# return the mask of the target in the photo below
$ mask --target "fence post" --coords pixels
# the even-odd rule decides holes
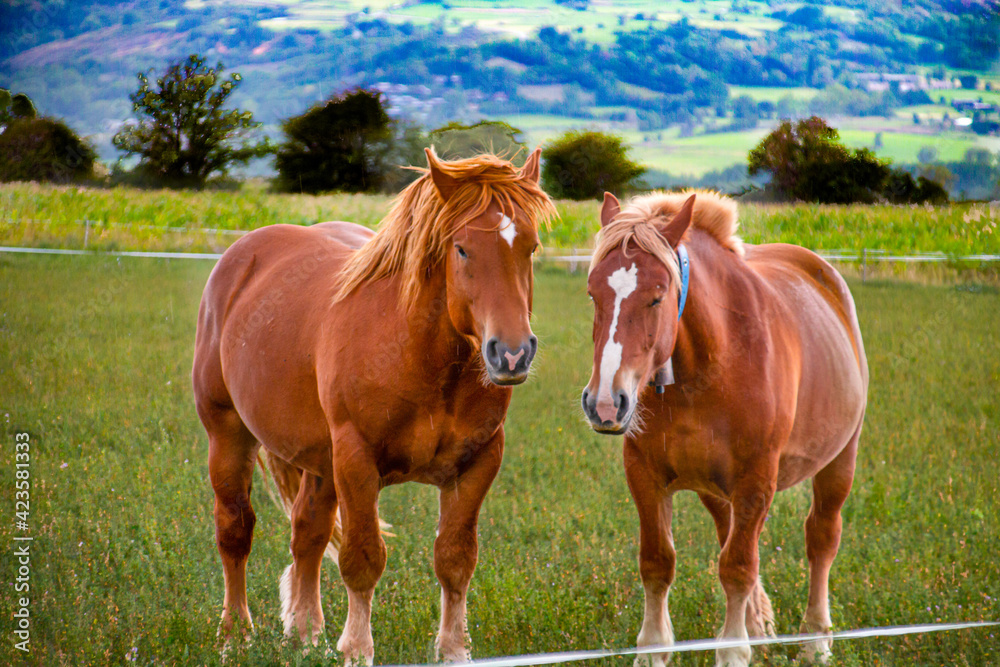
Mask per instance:
[[[89,235],[90,223],[90,219],[85,219],[85,233],[83,245],[83,248],[86,249],[88,245]]]
[[[862,248],[862,282],[865,283],[866,281],[866,258],[867,252],[866,248]]]

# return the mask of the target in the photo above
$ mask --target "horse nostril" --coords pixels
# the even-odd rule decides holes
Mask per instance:
[[[529,338],[529,360],[533,358],[537,351],[538,340],[536,336],[532,334]]]
[[[629,407],[629,398],[625,392],[619,392],[619,403],[617,415],[617,421],[622,422],[628,413]]]
[[[485,354],[486,360],[492,368],[498,368],[501,362],[498,350],[498,341],[496,338],[492,338],[486,343]]]
[[[581,402],[584,413],[589,416],[592,413],[588,404],[589,395],[589,391],[586,387],[582,393]]]

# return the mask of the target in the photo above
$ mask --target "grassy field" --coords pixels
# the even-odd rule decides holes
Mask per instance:
[[[206,439],[193,409],[189,378],[196,306],[212,262],[0,255],[0,433],[5,451],[0,497],[13,511],[14,433],[31,435],[31,653],[14,664],[220,664],[215,635],[223,594],[222,571],[213,541],[212,498],[206,468]],[[846,506],[843,545],[832,576],[833,619],[837,628],[1000,618],[1000,566],[998,562],[1000,371],[1000,295],[995,290],[852,282],[871,367],[872,384],[855,488]],[[621,470],[619,439],[595,436],[578,413],[578,393],[591,372],[590,317],[583,277],[546,269],[537,276],[534,328],[542,343],[534,377],[516,391],[507,426],[508,445],[503,469],[482,511],[480,561],[470,596],[470,627],[476,656],[632,645],[640,625],[642,602],[637,566],[637,521]],[[378,662],[422,662],[431,658],[439,599],[430,561],[436,518],[436,495],[431,488],[408,485],[385,490],[380,510],[395,526],[387,569],[375,595],[374,632]],[[670,605],[679,639],[712,637],[721,625],[724,598],[716,577],[715,531],[693,494],[678,495],[674,525],[680,561]],[[289,525],[258,486],[254,497],[259,519],[249,571],[250,604],[259,630],[255,641],[236,655],[237,664],[328,664],[320,652],[306,657],[281,642],[277,580],[288,561]],[[778,496],[761,542],[762,575],[775,605],[779,633],[795,632],[806,597],[806,564],[801,526],[809,501],[804,485]],[[997,632],[984,630],[899,639],[838,643],[836,665],[988,665],[1000,660]],[[346,597],[331,563],[324,570],[327,636],[336,640],[346,613]],[[12,520],[0,523],[0,568],[9,582],[16,570]],[[0,596],[0,615],[9,629],[15,595]],[[760,664],[785,665],[792,649],[777,648]],[[678,665],[714,665],[709,654],[680,657]],[[624,658],[587,664],[626,665]]]
[[[140,191],[126,188],[96,189],[30,184],[4,184],[0,186],[0,245],[72,248],[86,247],[97,250],[137,250],[221,252],[239,236],[217,232],[203,233],[202,229],[249,230],[275,223],[308,224],[334,219],[347,220],[374,227],[389,209],[391,197],[373,195],[288,195],[247,188],[239,192]],[[750,242],[792,242],[814,249],[884,250],[897,252],[938,251],[953,254],[1000,254],[1000,208],[979,204],[960,204],[938,207],[881,206],[761,205],[741,204],[741,234]],[[591,246],[598,227],[599,202],[558,201],[559,218],[540,234],[547,252]],[[92,220],[89,231],[82,220]]]
[[[595,43],[613,42],[615,32],[623,30],[640,30],[654,24],[677,21],[685,17],[698,26],[715,29],[731,29],[753,36],[780,29],[785,23],[767,16],[768,8],[764,2],[742,2],[754,14],[737,14],[730,11],[734,3],[730,0],[712,0],[696,3],[673,0],[662,2],[643,0],[593,3],[583,12],[559,4],[551,0],[534,0],[522,1],[454,0],[447,3],[422,3],[349,1],[319,2],[312,0],[293,0],[284,4],[289,12],[289,18],[263,20],[262,25],[275,30],[295,28],[333,29],[343,25],[348,14],[368,8],[370,14],[395,22],[421,24],[443,21],[446,29],[457,30],[464,26],[475,26],[478,30],[504,37],[528,37],[543,26],[558,26],[561,30]]]

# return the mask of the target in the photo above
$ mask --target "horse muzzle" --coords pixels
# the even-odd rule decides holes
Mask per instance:
[[[512,349],[505,343],[495,337],[489,339],[483,349],[483,356],[489,378],[496,385],[515,385],[524,382],[527,378],[529,370],[537,349],[537,339],[534,335],[530,335],[518,348]]]
[[[625,433],[628,429],[634,412],[635,402],[630,399],[628,392],[620,389],[612,392],[610,396],[599,398],[591,393],[588,387],[583,392],[581,401],[583,410],[595,432],[610,435],[620,435]]]

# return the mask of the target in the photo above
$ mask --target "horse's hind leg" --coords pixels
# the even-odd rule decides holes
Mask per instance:
[[[292,530],[291,550],[294,560],[282,577],[281,584],[282,616],[285,634],[289,636],[296,634],[302,642],[317,645],[324,628],[324,616],[322,611],[320,591],[320,576],[323,556],[332,535],[336,505],[336,497],[332,475],[324,478],[304,472],[291,514]]]
[[[810,586],[807,606],[800,629],[804,633],[830,633],[832,629],[828,596],[829,573],[839,547],[841,532],[841,509],[850,491],[854,475],[858,440],[861,429],[860,424],[848,444],[840,454],[813,478],[813,504],[805,524],[807,554],[810,565]],[[831,655],[832,639],[824,639],[804,644],[800,657],[804,662],[825,664]]]
[[[215,495],[214,515],[216,526],[216,540],[224,568],[225,588],[224,607],[219,634],[230,635],[238,617],[246,625],[246,629],[253,630],[253,625],[247,602],[246,585],[246,566],[251,547],[255,516],[250,500],[252,477],[259,444],[243,423],[234,409],[214,406],[204,409],[199,405],[199,413],[209,435],[209,472]]]
[[[752,637],[775,636],[774,616],[771,603],[764,589],[758,572],[757,584],[751,593],[747,606],[746,615],[746,624],[748,635]],[[706,494],[699,494],[699,498],[712,516],[715,523],[720,548],[724,548],[729,534],[732,518],[731,514],[732,510],[730,503],[724,499]]]

